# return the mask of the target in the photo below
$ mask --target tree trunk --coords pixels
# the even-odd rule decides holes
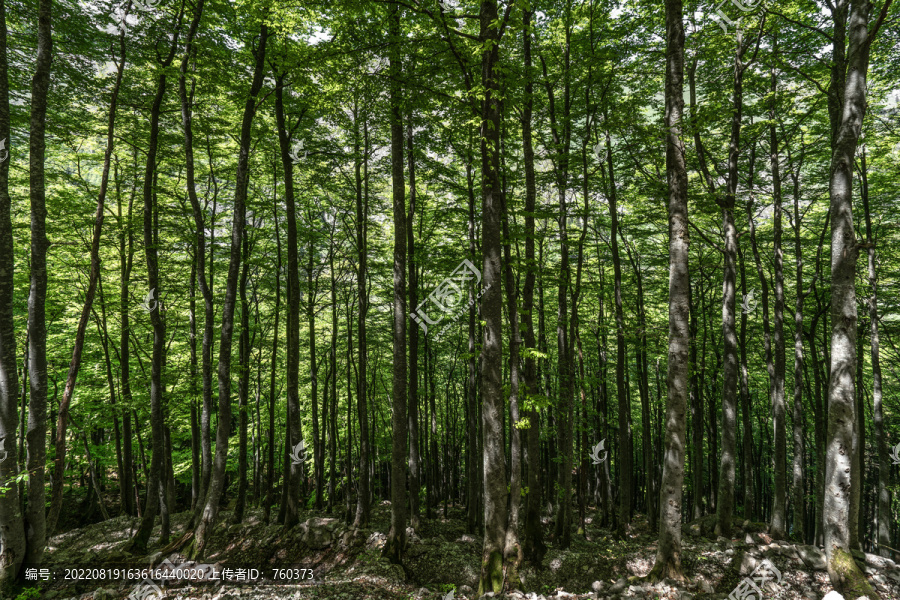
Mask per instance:
[[[188,555],[191,559],[202,557],[218,515],[220,498],[224,487],[231,416],[231,358],[234,317],[245,222],[245,207],[249,177],[249,156],[251,141],[251,128],[256,109],[256,98],[262,86],[268,28],[263,23],[260,27],[259,41],[255,53],[255,65],[250,93],[245,102],[240,133],[240,150],[236,175],[232,231],[228,271],[222,313],[222,324],[219,347],[218,368],[218,422],[216,438],[216,448],[213,470],[202,516],[194,533],[194,546]]]
[[[14,242],[11,218],[12,208],[9,192],[9,154],[0,163],[0,450],[4,451],[4,458],[0,463],[0,483],[5,487],[18,473],[18,451],[16,445],[16,432],[18,425],[18,379],[14,313]],[[6,493],[0,495],[0,520],[4,525],[0,530],[0,593],[14,598],[14,583],[25,556],[26,542],[18,485],[12,484]],[[5,0],[0,0],[0,139],[9,140],[10,124],[6,18]]]
[[[31,268],[27,327],[29,392],[28,421],[26,435],[26,466],[29,474],[25,520],[26,545],[23,562],[33,566],[41,564],[46,540],[45,489],[45,471],[47,418],[47,340],[45,310],[47,279],[46,257],[49,244],[46,234],[45,138],[47,103],[52,55],[51,12],[52,0],[39,0],[37,8],[37,52],[34,75],[32,79],[29,151],[29,188],[31,215],[31,247],[30,262]]]
[[[212,461],[211,446],[212,378],[212,347],[214,320],[212,289],[212,272],[208,284],[206,278],[206,229],[203,212],[197,195],[194,161],[192,111],[195,82],[192,78],[190,94],[187,89],[187,69],[194,52],[193,43],[203,12],[204,0],[198,0],[192,21],[186,37],[184,54],[179,70],[179,91],[185,151],[185,183],[194,221],[195,236],[194,249],[197,273],[196,278],[204,303],[204,324],[201,351],[202,405],[200,413],[200,470],[198,491],[193,506],[193,512],[188,528],[197,520],[204,505],[210,477]]]
[[[245,236],[243,242],[243,252],[241,273],[239,283],[239,291],[241,316],[239,344],[238,403],[238,432],[239,436],[238,457],[238,487],[231,523],[242,523],[246,505],[248,464],[247,460],[248,442],[248,411],[250,365],[251,342],[249,313],[250,309],[247,293],[248,264],[250,252],[250,246],[249,239]]]
[[[362,151],[362,156],[360,150],[358,106],[354,106],[354,119],[356,131],[355,140],[356,218],[357,266],[358,266],[357,287],[358,312],[357,317],[358,339],[357,410],[360,427],[359,434],[359,477],[356,512],[353,523],[354,528],[366,526],[369,522],[370,504],[370,452],[369,429],[367,410],[367,360],[366,317],[368,310],[367,269],[368,171],[368,156],[369,146],[368,131],[365,120]]]
[[[684,32],[681,0],[666,0],[666,104],[665,123],[667,128],[666,159],[669,200],[669,343],[667,385],[668,393],[666,412],[666,445],[660,494],[660,521],[658,549],[655,564],[650,574],[651,579],[671,578],[680,581],[684,579],[681,564],[681,519],[682,487],[684,475],[685,415],[688,392],[689,361],[689,240],[687,206],[687,178],[681,129],[683,108]]]
[[[878,293],[875,253],[875,240],[873,236],[869,201],[865,146],[860,156],[861,188],[861,195],[863,202],[866,233],[868,282],[871,294],[868,299],[871,345],[871,360],[873,383],[873,418],[878,468],[878,486],[877,490],[875,538],[879,554],[886,557],[890,555],[891,537],[891,521],[890,462],[884,427],[884,417],[882,379],[880,360],[877,293]]]
[[[287,397],[286,408],[288,416],[287,425],[286,453],[298,452],[302,442],[302,431],[300,425],[299,396],[299,361],[300,293],[296,212],[293,182],[293,164],[291,156],[290,132],[285,120],[283,101],[284,75],[280,74],[276,84],[275,98],[276,118],[279,134],[279,146],[285,184],[284,194],[286,206],[287,228],[287,292],[288,303],[287,326],[287,362],[286,369]],[[279,517],[284,517],[283,525],[288,529],[298,522],[299,487],[303,473],[303,462],[297,464],[291,460],[287,465],[282,488],[287,495],[279,511]]]
[[[531,56],[531,25],[532,11],[525,9],[523,13],[523,38],[525,78],[525,95],[522,120],[522,127],[525,179],[525,261],[526,272],[523,291],[522,316],[524,331],[525,356],[524,371],[525,397],[531,407],[528,413],[529,426],[527,432],[527,493],[523,549],[524,557],[532,564],[540,564],[546,551],[540,517],[540,419],[535,397],[540,394],[537,372],[536,347],[533,318],[535,274],[535,223],[534,218],[536,195],[536,187],[534,167],[534,152],[532,139],[533,83]]]
[[[778,148],[775,120],[775,105],[776,85],[775,72],[773,66],[771,80],[772,106],[770,110],[770,164],[773,186],[774,230],[774,290],[775,294],[774,317],[774,385],[772,391],[772,400],[774,439],[774,493],[772,517],[770,522],[769,533],[774,539],[784,539],[786,535],[786,434],[785,377],[784,302],[784,282],[782,240],[782,200]],[[777,54],[777,38],[773,52]]]
[[[392,182],[394,238],[393,253],[393,302],[392,345],[393,355],[392,400],[391,507],[391,528],[382,554],[395,564],[400,564],[406,545],[407,498],[406,493],[406,469],[408,461],[412,473],[418,475],[418,440],[411,440],[410,446],[415,446],[414,450],[407,447],[407,435],[408,421],[413,421],[412,430],[417,428],[417,417],[413,405],[407,415],[406,330],[406,279],[407,221],[405,195],[403,147],[404,131],[401,113],[402,95],[401,86],[402,66],[400,61],[401,49],[400,5],[395,2],[389,6],[391,44],[390,49],[391,168]],[[411,490],[411,495],[418,497],[418,481],[416,477],[410,481],[416,485]],[[417,503],[413,500],[413,507],[417,509]]]
[[[501,112],[499,43],[504,29],[497,26],[498,8],[496,0],[486,0],[481,3],[479,39],[484,42],[481,64],[481,83],[486,94],[481,104],[480,154],[481,160],[483,283],[481,307],[484,324],[481,358],[482,362],[482,415],[484,514],[484,541],[478,590],[480,595],[490,591],[499,594],[504,587],[504,550],[507,520],[507,490],[503,440],[504,397],[501,378],[502,344],[501,247],[501,213],[504,202],[499,177],[499,168]]]
[[[270,366],[268,418],[268,439],[267,443],[268,453],[266,472],[264,511],[263,521],[268,524],[270,519],[271,507],[274,502],[273,491],[275,463],[275,422],[276,382],[278,351],[278,338],[280,322],[282,255],[280,229],[278,223],[279,206],[276,198],[273,204],[273,221],[275,229],[276,245],[275,288],[275,311]]]
[[[846,596],[880,598],[863,577],[849,552],[853,542],[849,528],[852,481],[863,474],[852,471],[853,429],[856,420],[854,378],[856,363],[857,316],[855,278],[858,248],[853,226],[852,207],[852,183],[855,153],[866,109],[866,78],[871,40],[868,34],[870,3],[865,0],[852,0],[849,24],[849,67],[845,85],[835,91],[843,97],[842,116],[835,143],[831,165],[829,186],[831,223],[831,363],[828,398],[828,428],[825,473],[824,533],[829,575],[833,586]]]

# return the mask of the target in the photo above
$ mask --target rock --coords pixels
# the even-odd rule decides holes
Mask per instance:
[[[714,588],[705,578],[700,580],[700,588],[704,594],[710,594],[714,593]]]
[[[378,532],[373,532],[366,541],[366,545],[367,549],[372,550],[381,549],[385,545],[387,537],[384,533]]]
[[[827,566],[826,556],[824,551],[814,546],[798,545],[795,548],[797,554],[802,561],[808,568],[816,570],[825,570]]]
[[[810,590],[807,590],[802,593],[801,599],[802,597],[802,600],[818,600],[818,598],[817,594]]]
[[[679,600],[693,600],[694,594],[691,593],[686,591],[681,591],[679,598]]]
[[[620,578],[609,590],[609,593],[614,595],[619,594],[626,588],[627,583],[624,578]]]
[[[839,592],[835,591],[832,591],[825,595],[822,600],[844,600],[844,597]]]
[[[332,545],[335,537],[335,531],[339,524],[339,520],[332,518],[324,518],[314,517],[301,524],[299,529],[300,533],[301,541],[311,549],[323,549]]]
[[[458,590],[460,594],[469,595],[473,594],[474,590],[470,586],[466,585],[461,585]]]
[[[459,543],[476,543],[477,541],[475,537],[469,534],[464,534],[457,540],[455,540]]]
[[[598,593],[599,593],[603,590],[605,586],[605,582],[599,581],[594,581],[591,586],[592,591]]]

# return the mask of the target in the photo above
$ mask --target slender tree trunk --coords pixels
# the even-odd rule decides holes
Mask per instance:
[[[681,565],[681,521],[682,487],[684,476],[685,418],[689,380],[689,240],[687,206],[687,178],[681,129],[683,114],[684,29],[681,0],[666,0],[666,102],[665,123],[667,128],[666,159],[669,200],[669,342],[667,383],[668,393],[666,412],[666,445],[660,494],[660,523],[658,549],[655,564],[650,574],[653,579],[672,578],[680,581],[684,578]]]
[[[770,111],[770,164],[773,186],[774,230],[774,254],[775,258],[774,281],[775,302],[774,311],[774,363],[775,375],[772,393],[772,403],[774,426],[774,496],[772,516],[769,531],[774,539],[784,539],[786,535],[786,494],[787,487],[786,468],[786,428],[785,381],[784,298],[784,277],[782,243],[782,201],[778,146],[775,121],[775,102],[776,86],[775,71],[772,67],[771,83],[772,105]],[[777,52],[777,39],[774,52]]]
[[[124,441],[123,458],[124,467],[123,486],[126,490],[125,513],[132,516],[136,512],[132,490],[133,486],[132,472],[134,463],[132,449],[131,407],[130,366],[130,329],[129,300],[130,274],[132,269],[134,252],[133,241],[132,221],[134,194],[129,196],[127,213],[123,221],[121,196],[119,189],[118,167],[116,170],[117,202],[117,213],[119,228],[120,291],[120,318],[119,363],[121,395],[123,407],[123,437]]]
[[[410,525],[414,531],[419,528],[419,506],[420,474],[418,402],[418,335],[419,327],[411,327],[409,331],[409,385],[408,389],[409,471],[409,485]],[[406,125],[406,134],[410,188],[410,204],[406,222],[409,305],[414,311],[418,305],[418,282],[416,269],[414,223],[417,197],[412,113],[410,112]],[[430,492],[426,497],[426,514],[431,517],[432,499]],[[433,452],[430,461],[437,461]],[[429,477],[429,482],[434,478]]]
[[[891,521],[890,462],[885,434],[882,381],[880,359],[878,303],[877,304],[878,284],[875,255],[875,241],[873,234],[869,201],[865,146],[860,156],[861,188],[861,195],[863,202],[866,233],[868,280],[871,294],[868,299],[871,346],[871,360],[873,383],[873,418],[878,468],[878,481],[876,509],[875,539],[879,554],[886,557],[890,555],[891,537]]]
[[[249,239],[245,236],[243,242],[243,252],[241,273],[239,283],[239,291],[241,316],[239,344],[238,403],[238,431],[239,435],[238,458],[238,486],[236,499],[232,517],[232,523],[242,523],[244,515],[248,483],[247,480],[248,422],[250,374],[250,357],[252,344],[250,334],[250,322],[249,315],[250,309],[247,293],[248,264],[250,251]]]
[[[293,182],[293,164],[291,156],[290,132],[285,121],[283,101],[284,75],[278,78],[275,94],[276,121],[278,126],[280,154],[285,179],[284,192],[287,222],[287,292],[288,305],[287,324],[287,363],[286,368],[287,390],[287,429],[286,452],[289,456],[303,441],[300,423],[299,394],[299,361],[300,293],[296,212]],[[287,495],[279,511],[279,517],[284,517],[283,525],[288,529],[298,522],[299,487],[303,474],[303,463],[297,464],[291,461],[286,463],[286,469],[283,483],[283,489]]]
[[[150,137],[143,182],[143,237],[145,258],[147,266],[148,294],[145,301],[148,308],[153,334],[150,383],[150,417],[152,452],[146,492],[146,500],[141,522],[131,541],[130,552],[145,552],[160,505],[158,501],[161,482],[165,478],[164,403],[165,385],[163,375],[165,359],[166,329],[162,301],[163,292],[160,285],[158,258],[158,222],[155,217],[157,198],[155,192],[157,155],[159,143],[159,122],[167,85],[166,70],[174,58],[183,12],[179,12],[177,23],[168,54],[160,59],[161,70],[157,83],[156,91],[150,114]]]
[[[749,389],[749,373],[748,369],[746,337],[748,314],[743,309],[741,313],[740,338],[740,385],[741,407],[743,478],[744,509],[743,516],[745,520],[753,520],[755,502],[753,488],[755,465],[752,455],[752,431],[751,408]],[[738,244],[737,250],[740,272],[741,289],[742,297],[746,297],[746,274],[742,250]]]
[[[199,477],[199,487],[193,506],[192,516],[188,529],[194,524],[204,505],[210,477],[212,461],[211,438],[212,389],[212,347],[214,320],[212,289],[212,268],[208,284],[206,277],[206,229],[203,212],[197,195],[194,159],[192,113],[195,80],[191,80],[190,94],[187,88],[187,69],[194,52],[193,43],[203,12],[204,0],[198,0],[194,10],[194,15],[186,37],[184,54],[179,71],[179,94],[185,150],[185,183],[194,221],[195,239],[196,280],[204,301],[204,324],[201,351],[202,402],[200,418],[200,473],[195,475]]]
[[[523,33],[524,65],[526,72],[525,95],[522,120],[522,130],[525,174],[525,263],[526,271],[523,292],[522,312],[525,350],[524,372],[525,398],[531,405],[528,415],[529,424],[527,432],[527,494],[523,549],[524,557],[532,564],[540,564],[546,551],[540,519],[541,478],[540,451],[540,416],[533,399],[540,394],[537,367],[533,313],[534,309],[535,261],[535,224],[534,217],[536,197],[536,189],[532,135],[533,83],[531,56],[531,26],[532,10],[524,9],[523,14]]]
[[[722,450],[716,507],[717,511],[716,534],[730,537],[734,503],[736,448],[736,423],[738,380],[738,342],[735,329],[737,234],[734,217],[735,197],[737,192],[743,93],[743,75],[745,68],[743,61],[743,43],[740,29],[738,30],[734,63],[734,79],[731,135],[729,148],[727,189],[722,207],[724,238],[724,268],[722,309],[723,363],[722,424]]]
[[[14,598],[14,582],[25,557],[26,539],[18,485],[10,483],[18,473],[18,461],[19,453],[16,446],[16,432],[18,424],[18,379],[14,313],[14,241],[11,217],[12,211],[11,199],[9,195],[9,151],[0,162],[0,450],[4,451],[4,458],[0,463],[0,486],[9,488],[0,498],[0,523],[5,524],[0,530],[0,593]],[[0,139],[9,140],[10,123],[6,17],[5,0],[0,0]]]
[[[264,512],[264,521],[267,525],[270,519],[271,507],[274,502],[273,491],[275,463],[275,414],[276,392],[276,380],[278,357],[278,344],[280,324],[281,289],[282,253],[278,215],[279,207],[277,199],[273,203],[273,221],[275,229],[276,243],[275,298],[275,309],[273,336],[270,363],[269,397],[268,416],[268,454],[266,472]]]
[[[368,195],[368,160],[369,144],[367,124],[363,118],[364,135],[361,155],[359,132],[359,117],[358,110],[355,106],[354,118],[356,130],[355,149],[356,202],[357,285],[358,312],[357,317],[358,339],[357,410],[360,427],[359,434],[359,478],[356,511],[353,524],[354,528],[366,526],[369,522],[370,504],[370,450],[369,427],[367,412],[367,350],[366,317],[368,310],[367,265],[368,252],[367,245]]]
[[[245,102],[240,133],[240,150],[236,175],[232,231],[228,272],[222,312],[222,324],[219,347],[218,368],[218,422],[213,470],[202,516],[194,532],[194,546],[189,554],[191,558],[203,557],[207,543],[218,515],[220,498],[224,487],[231,416],[231,358],[234,317],[245,222],[245,207],[249,177],[249,156],[251,141],[251,128],[256,109],[256,98],[262,86],[268,28],[262,23],[258,43],[255,53],[255,64],[250,92]]]
[[[413,432],[418,424],[414,406],[407,415],[406,360],[406,281],[407,223],[405,194],[403,149],[404,133],[402,118],[401,63],[400,12],[399,3],[392,3],[389,9],[391,46],[390,59],[391,85],[390,89],[391,129],[391,156],[394,236],[393,255],[393,303],[392,344],[393,354],[392,399],[391,510],[391,528],[382,554],[395,564],[401,563],[406,544],[407,501],[406,494],[406,473],[407,461],[416,477],[410,481],[416,485],[411,491],[414,496],[418,497],[418,440],[411,440],[410,446],[415,446],[414,451],[407,448],[407,435],[408,421],[412,420]],[[418,509],[417,502],[413,500],[413,508]]]
[[[62,495],[66,452],[66,433],[69,415],[69,409],[74,391],[83,353],[85,336],[100,275],[100,241],[105,213],[105,203],[109,182],[110,163],[114,145],[115,122],[119,90],[121,85],[125,59],[125,39],[123,30],[119,36],[120,53],[115,82],[112,90],[107,122],[107,138],[90,249],[90,270],[88,287],[76,331],[73,348],[62,399],[58,410],[55,441],[55,453],[51,500],[46,525],[48,534],[52,534],[55,529],[63,499]]]
[[[805,475],[806,462],[805,435],[806,428],[803,401],[804,356],[803,351],[803,312],[806,293],[803,289],[803,263],[801,221],[799,204],[800,198],[799,167],[795,172],[792,167],[791,174],[794,182],[793,193],[793,222],[795,237],[795,260],[796,302],[794,314],[794,381],[792,427],[793,435],[792,494],[794,530],[797,538],[803,543],[807,542],[806,528]]]
[[[46,437],[47,425],[47,340],[45,310],[47,279],[46,255],[49,244],[46,234],[45,138],[47,103],[52,55],[51,12],[52,0],[39,0],[37,8],[37,52],[34,75],[32,79],[29,151],[29,187],[31,218],[31,247],[30,262],[31,268],[27,327],[29,394],[28,421],[26,435],[26,466],[29,474],[25,520],[26,545],[23,562],[33,566],[41,564],[46,543],[45,484]]]

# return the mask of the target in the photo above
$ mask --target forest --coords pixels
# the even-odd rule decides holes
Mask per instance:
[[[713,600],[895,600],[900,597],[900,11],[890,0],[664,0],[0,0],[0,598],[154,600],[242,598]]]

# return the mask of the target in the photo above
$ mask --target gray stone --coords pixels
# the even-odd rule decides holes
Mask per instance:
[[[623,578],[621,578],[608,590],[610,594],[620,594],[626,588],[627,584],[626,580]]]
[[[599,581],[594,581],[591,586],[592,591],[597,592],[597,593],[602,592],[605,586],[605,582]]]
[[[311,549],[323,549],[331,546],[335,538],[336,531],[340,523],[337,519],[315,517],[308,520],[300,525],[300,531],[301,541]]]
[[[822,600],[845,600],[843,596],[838,592],[833,590],[824,596]]]
[[[700,580],[700,589],[706,594],[710,594],[714,593],[714,588],[705,578]]]
[[[825,570],[827,565],[826,555],[825,555],[824,551],[814,546],[798,545],[795,548],[797,555],[808,568],[816,570]]]

